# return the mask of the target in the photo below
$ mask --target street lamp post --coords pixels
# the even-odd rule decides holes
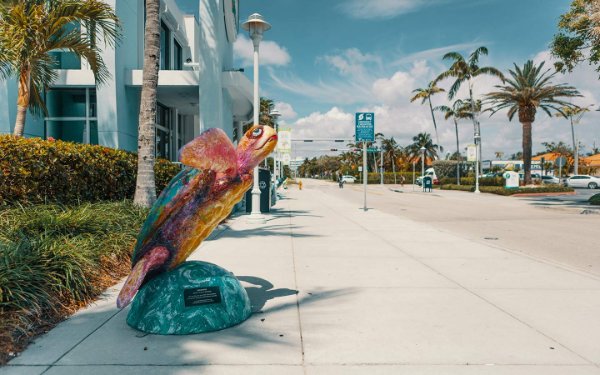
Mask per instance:
[[[248,17],[248,20],[242,24],[242,28],[248,32],[253,43],[254,51],[253,55],[254,61],[254,70],[253,74],[254,86],[254,100],[253,107],[254,113],[253,120],[254,126],[259,124],[260,101],[259,90],[259,46],[263,37],[263,33],[271,28],[270,24],[266,22],[260,14],[254,13]],[[251,192],[252,196],[252,210],[247,221],[255,223],[266,223],[265,219],[260,210],[260,196],[261,194],[259,184],[259,171],[258,166],[254,168],[253,188]]]
[[[276,149],[273,153],[273,170],[272,181],[274,188],[271,190],[275,193],[274,201],[277,202],[277,180],[279,176],[279,171],[280,167],[278,164],[278,155],[279,151]],[[273,119],[273,125],[276,132],[278,132],[278,126],[277,121],[281,114],[278,110],[274,109],[270,112],[270,115]]]

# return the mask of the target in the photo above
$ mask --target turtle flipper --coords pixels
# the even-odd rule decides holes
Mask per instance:
[[[161,266],[169,257],[169,253],[168,249],[162,246],[154,248],[146,253],[139,261],[135,263],[130,274],[121,290],[117,299],[117,308],[123,308],[129,304],[138,290],[145,278],[148,272]]]
[[[182,164],[206,171],[212,170],[219,174],[230,176],[235,176],[237,173],[237,156],[235,148],[225,132],[218,128],[212,128],[207,130],[197,137],[183,146],[179,152],[179,160]]]

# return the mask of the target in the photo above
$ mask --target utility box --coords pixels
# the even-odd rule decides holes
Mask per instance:
[[[259,169],[259,187],[261,192],[260,199],[260,213],[266,213],[270,212],[271,202],[271,172],[267,169]],[[251,195],[252,187],[246,193],[245,197],[246,201],[246,212],[250,213],[252,210],[252,193]]]
[[[433,187],[433,180],[431,176],[425,176],[423,179],[423,191],[427,192],[427,191],[431,192]]]
[[[519,188],[519,174],[515,172],[511,171],[508,171],[503,174],[503,176],[505,179],[505,188],[510,189],[508,188],[516,189],[514,188]]]

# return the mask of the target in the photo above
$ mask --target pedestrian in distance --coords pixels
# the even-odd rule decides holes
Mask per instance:
[[[339,188],[342,189],[343,189],[344,185],[345,180],[344,182],[343,178],[340,178],[339,181]]]
[[[406,176],[402,175],[400,177],[400,181],[401,187],[404,187],[405,177]]]

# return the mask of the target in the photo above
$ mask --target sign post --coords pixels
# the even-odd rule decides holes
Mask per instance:
[[[367,211],[367,182],[368,178],[367,165],[367,142],[372,142],[375,140],[374,133],[374,113],[368,112],[357,112],[355,115],[355,142],[363,142],[363,177],[364,199],[363,211]]]

